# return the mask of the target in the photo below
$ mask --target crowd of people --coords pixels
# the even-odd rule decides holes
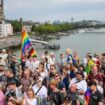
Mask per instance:
[[[0,105],[105,105],[105,52],[101,55],[96,54],[92,55],[91,53],[87,53],[85,58],[81,61],[77,53],[77,52],[72,53],[71,49],[67,48],[65,52],[60,54],[59,58],[56,58],[56,55],[52,52],[53,53],[49,53],[48,51],[46,51],[41,55],[39,60],[37,57],[32,56],[26,51],[23,58],[20,63],[19,61],[16,57],[11,51],[11,50],[7,52],[4,48],[0,52]]]

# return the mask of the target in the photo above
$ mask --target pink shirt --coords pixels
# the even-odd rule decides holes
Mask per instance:
[[[0,92],[0,105],[5,105],[5,97],[3,92],[1,90]]]

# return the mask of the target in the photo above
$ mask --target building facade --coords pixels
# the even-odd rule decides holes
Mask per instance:
[[[3,8],[3,0],[0,0],[0,21],[4,19],[4,15]]]
[[[0,37],[5,37],[9,35],[13,35],[13,28],[11,24],[10,23],[6,23],[5,20],[4,14],[4,10],[3,7],[4,9],[3,0],[0,0]]]

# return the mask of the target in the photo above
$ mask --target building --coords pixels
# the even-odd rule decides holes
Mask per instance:
[[[13,35],[13,28],[11,24],[9,23],[4,24],[7,26],[5,26],[6,28],[6,34],[9,35]]]
[[[4,19],[4,15],[3,8],[3,0],[0,0],[0,21]]]
[[[30,21],[23,21],[23,23],[22,21],[23,25],[27,31],[28,33],[32,32],[32,26],[35,25],[33,26],[37,27],[42,23]]]
[[[28,33],[30,33],[33,25],[33,22],[31,21],[22,21],[23,27],[25,27],[25,29],[26,29]]]
[[[0,37],[7,37],[9,35],[13,35],[13,28],[11,24],[10,23],[6,23],[5,20],[4,15],[3,4],[3,0],[0,0]]]
[[[11,24],[9,23],[5,23],[3,20],[1,24],[0,22],[0,37],[6,37],[10,35],[13,35],[13,28]]]
[[[32,28],[32,26],[24,25],[24,26],[28,33],[30,33]]]

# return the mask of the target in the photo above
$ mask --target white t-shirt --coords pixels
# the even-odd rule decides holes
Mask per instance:
[[[31,63],[30,60],[26,60],[25,65],[26,66],[28,66],[29,67]]]
[[[8,55],[9,54],[0,54],[0,57],[4,59],[7,59]]]
[[[37,100],[38,99],[34,98],[32,100],[28,98],[26,99],[28,104],[31,105],[37,105]],[[24,99],[24,104],[26,105],[26,101]]]
[[[5,66],[6,65],[6,61],[4,60],[7,60],[8,54],[0,54],[0,56],[2,59],[1,60],[1,64]]]
[[[39,59],[38,61],[37,59],[34,63],[34,67],[35,69],[38,68],[38,67],[40,63]]]
[[[50,56],[49,61],[50,66],[51,65],[55,64],[55,58],[51,58]]]
[[[27,60],[26,62],[26,66],[30,68],[28,69],[32,69],[31,70],[34,74],[35,69],[38,67],[40,62],[38,61],[34,62],[34,61]]]
[[[69,87],[71,87],[72,84],[76,84],[78,91],[81,91],[82,90],[86,92],[87,88],[87,84],[85,80],[81,80],[79,83],[78,80],[75,78],[73,78],[70,82],[70,83]],[[84,100],[84,95],[79,95],[80,98]]]
[[[88,62],[87,58],[82,59],[84,60],[84,66],[86,66]]]
[[[36,84],[32,87],[34,91],[34,92],[36,95],[36,97],[41,96],[47,97],[47,88],[44,86],[43,85],[37,94],[35,93],[37,92],[39,88],[37,84]]]
[[[102,95],[104,92],[103,88],[99,85],[97,85],[97,89],[101,92]]]
[[[88,78],[87,77],[87,73],[86,72],[82,73],[84,74],[84,79]]]
[[[44,65],[45,71],[47,78],[49,76],[48,73],[48,72],[50,69],[50,64],[49,63],[47,64],[45,63]]]
[[[40,74],[43,79],[47,76],[45,72],[40,72]]]

